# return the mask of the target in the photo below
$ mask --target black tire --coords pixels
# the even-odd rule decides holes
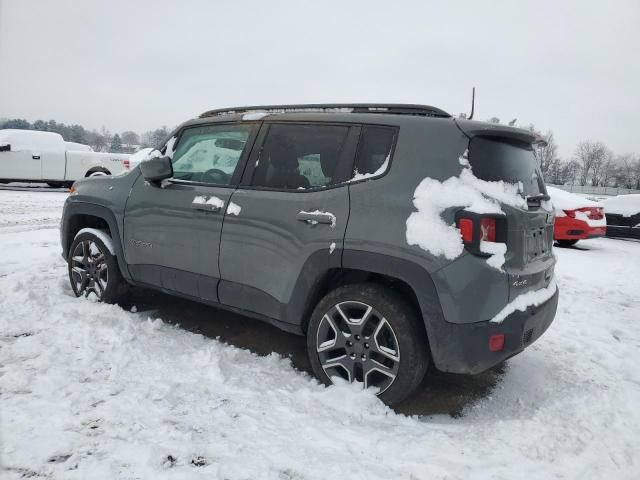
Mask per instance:
[[[556,240],[559,246],[564,247],[569,247],[574,245],[579,241],[575,239],[571,240],[566,239],[564,240]]]
[[[116,257],[112,255],[103,241],[95,234],[88,232],[84,232],[75,237],[70,247],[67,261],[69,278],[73,292],[78,297],[82,295],[86,297],[93,294],[99,301],[111,304],[123,299],[127,291],[127,284],[120,272]]]
[[[333,383],[327,371],[348,381],[356,380],[379,388],[378,397],[388,405],[395,405],[407,397],[420,385],[429,364],[428,343],[421,316],[398,294],[377,284],[359,283],[340,287],[330,292],[318,303],[313,312],[307,330],[307,350],[313,371],[317,378],[327,386]],[[359,326],[344,320],[352,314],[362,315]],[[386,343],[384,347],[379,342]]]

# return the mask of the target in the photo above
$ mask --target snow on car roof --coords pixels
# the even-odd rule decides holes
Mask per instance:
[[[590,200],[578,195],[553,187],[547,186],[547,191],[551,198],[551,201],[556,211],[573,210],[586,207],[602,207],[601,203]]]
[[[60,134],[52,132],[36,131],[32,130],[4,129],[0,131],[0,143],[6,143],[11,145],[11,151],[29,150],[50,151],[65,151],[65,144],[63,138]]]
[[[605,209],[605,212],[610,213],[619,214],[628,217],[640,213],[640,194],[629,194],[625,195],[620,195],[601,201]]]

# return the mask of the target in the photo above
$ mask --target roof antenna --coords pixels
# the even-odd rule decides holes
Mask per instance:
[[[473,119],[475,103],[475,87],[473,87],[472,90],[472,99],[471,112],[467,119],[470,120],[472,120]]]

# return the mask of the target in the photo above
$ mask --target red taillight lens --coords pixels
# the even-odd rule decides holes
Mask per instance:
[[[498,352],[504,350],[505,338],[505,334],[494,334],[489,337],[489,350],[492,352]]]
[[[578,211],[586,213],[589,218],[595,220],[599,220],[603,218],[603,209],[599,207],[586,207],[578,209]]]
[[[130,169],[130,161],[129,159],[125,159],[124,161],[123,159],[123,165],[125,169]]]
[[[483,241],[496,242],[496,220],[492,218],[482,218],[480,222],[481,234],[482,235],[481,240]]]
[[[460,230],[462,238],[465,243],[471,243],[473,240],[473,220],[466,218],[461,218],[458,222],[458,226]]]
[[[564,210],[564,212],[567,216],[571,218],[575,218],[575,211],[571,210]]]

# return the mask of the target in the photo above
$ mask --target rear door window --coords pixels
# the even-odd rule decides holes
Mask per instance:
[[[294,190],[325,187],[343,181],[340,166],[347,141],[350,127],[337,125],[272,124],[268,130],[252,181],[253,186],[287,190]]]
[[[469,161],[473,172],[476,177],[487,181],[502,181],[513,184],[521,183],[524,196],[533,196],[546,193],[543,180],[537,165],[531,145],[525,143],[484,137],[475,137],[470,141],[469,154]]]
[[[375,126],[363,126],[359,144],[353,179],[355,180],[385,173],[388,168],[390,161],[393,147],[397,133],[397,129],[391,127]]]

